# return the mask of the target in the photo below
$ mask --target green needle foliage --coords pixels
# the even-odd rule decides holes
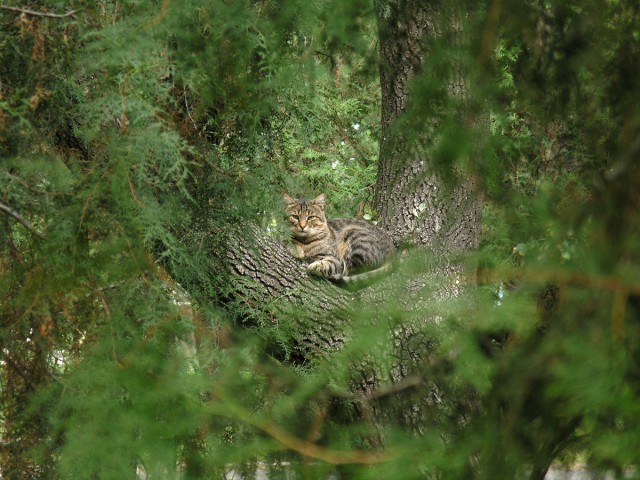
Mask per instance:
[[[424,67],[412,85],[407,110],[396,127],[417,133],[442,119],[432,167],[449,180],[472,175],[484,200],[482,246],[460,260],[473,267],[475,279],[459,296],[422,306],[441,286],[426,280],[410,284],[439,260],[418,247],[401,259],[387,292],[351,292],[346,331],[334,332],[345,344],[329,355],[304,355],[296,346],[305,312],[271,298],[256,307],[248,293],[255,285],[232,274],[227,265],[230,236],[257,229],[268,238],[282,239],[280,194],[329,195],[332,216],[377,215],[372,205],[381,133],[376,17],[394,2],[347,1],[65,1],[0,2],[0,475],[8,479],[57,478],[253,478],[257,469],[277,478],[542,478],[550,463],[583,464],[619,479],[640,477],[640,323],[639,151],[640,29],[637,4],[623,0],[597,1],[452,2],[435,24],[464,31],[464,42],[444,38],[430,43]],[[451,68],[461,69],[468,85],[464,98],[449,95]],[[404,341],[406,358],[412,369],[400,372],[397,346]],[[370,382],[353,388],[360,370],[371,372]],[[316,287],[339,299],[347,294],[327,285]]]

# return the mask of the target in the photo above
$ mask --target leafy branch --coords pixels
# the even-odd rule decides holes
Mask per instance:
[[[4,203],[0,202],[0,211],[1,211],[15,219],[31,232],[39,238],[43,239],[46,237],[34,228],[32,224],[16,211]]]
[[[220,392],[216,392],[216,397],[224,403],[225,411],[231,414],[240,420],[261,430],[285,447],[304,456],[329,463],[333,465],[352,464],[363,464],[370,465],[390,461],[394,455],[389,451],[362,451],[358,450],[348,451],[341,451],[321,446],[298,437],[276,424],[265,419],[252,415],[235,401],[221,397]]]
[[[546,283],[551,282],[563,285],[592,289],[610,291],[614,294],[611,316],[612,326],[615,337],[621,339],[624,335],[624,320],[626,312],[626,305],[629,295],[640,295],[640,284],[628,283],[610,275],[598,275],[585,272],[554,270],[531,269],[521,270],[505,268],[486,270],[481,273],[483,280],[500,281],[505,278],[518,278],[537,283]]]

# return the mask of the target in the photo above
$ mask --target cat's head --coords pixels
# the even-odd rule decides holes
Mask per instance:
[[[285,213],[291,229],[293,236],[300,239],[311,237],[323,231],[327,228],[325,215],[324,213],[326,196],[323,192],[313,200],[309,201],[302,199],[295,199],[285,193],[282,197],[285,204]]]

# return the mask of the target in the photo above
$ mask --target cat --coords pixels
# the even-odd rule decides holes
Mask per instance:
[[[335,282],[346,283],[365,281],[375,277],[388,270],[389,260],[394,251],[394,247],[391,237],[379,227],[362,219],[352,218],[339,218],[328,220],[325,215],[326,194],[322,193],[312,200],[295,199],[284,193],[282,197],[285,204],[285,212],[293,238],[294,256],[308,259],[307,273],[326,278]],[[366,270],[370,272],[361,273]]]

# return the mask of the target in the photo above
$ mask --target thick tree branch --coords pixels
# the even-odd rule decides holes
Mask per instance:
[[[454,189],[436,172],[434,160],[447,122],[451,120],[461,121],[470,113],[460,106],[456,112],[447,112],[440,99],[422,97],[412,87],[414,80],[418,77],[439,83],[441,92],[463,106],[467,95],[463,64],[454,62],[446,77],[434,71],[425,70],[425,63],[434,53],[429,41],[444,39],[444,33],[438,23],[445,7],[437,3],[407,0],[402,2],[378,2],[378,19],[381,64],[380,75],[382,98],[381,106],[382,126],[375,205],[381,217],[381,224],[397,243],[409,241],[428,248],[438,255],[474,250],[479,242],[481,203],[473,178],[463,178]],[[412,130],[406,122],[400,129],[397,121],[404,116],[420,128]],[[462,32],[454,29],[448,32],[458,43],[462,40]],[[424,113],[414,107],[426,103],[433,104]],[[446,22],[451,23],[456,19],[449,18]]]
[[[357,344],[359,339],[374,331],[383,336],[370,350],[349,353],[350,371],[350,395],[334,395],[356,401],[364,416],[377,426],[399,421],[419,432],[425,412],[415,409],[417,405],[432,405],[440,387],[429,378],[431,366],[428,356],[435,346],[423,327],[433,321],[429,306],[439,294],[440,288],[434,289],[426,286],[431,281],[422,274],[416,288],[414,275],[408,276],[400,269],[375,284],[354,293],[337,287],[329,281],[307,276],[305,263],[294,258],[283,243],[279,243],[257,228],[233,232],[226,244],[226,262],[233,286],[230,300],[238,302],[243,315],[240,320],[260,326],[265,333],[269,331],[269,322],[287,336],[287,352],[296,360],[313,361],[320,358],[328,359],[346,347]],[[402,314],[405,320],[400,326],[393,319]],[[281,331],[277,322],[285,322]],[[389,306],[390,299],[396,307]]]
[[[341,349],[350,334],[350,317],[346,311],[354,303],[354,295],[325,280],[309,277],[306,272],[306,264],[294,258],[285,245],[267,236],[256,227],[240,232],[235,232],[228,244],[226,262],[231,274],[235,277],[234,284],[237,299],[247,308],[255,312],[257,316],[266,317],[274,321],[283,314],[292,319],[294,334],[298,339],[297,348],[312,356],[322,355]]]

